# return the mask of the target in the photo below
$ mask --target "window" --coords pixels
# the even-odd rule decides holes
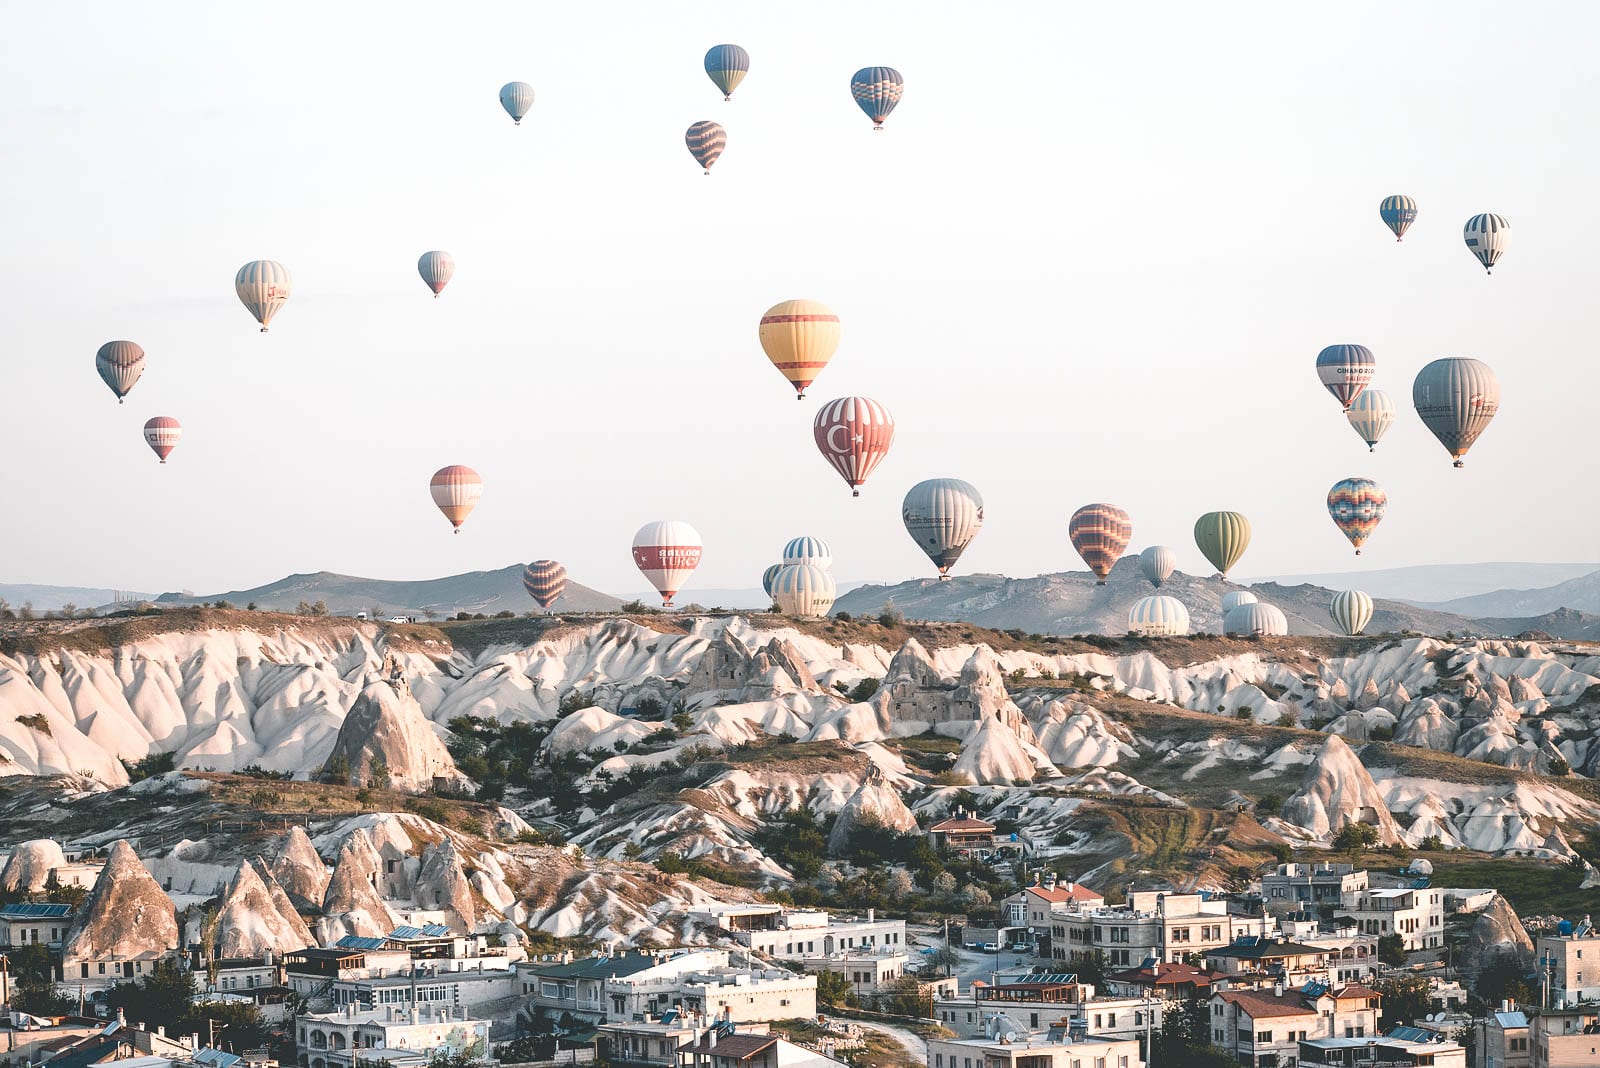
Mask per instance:
[[[935,1054],[935,1068],[943,1068],[943,1058],[942,1054]]]
[[[1256,1042],[1261,1043],[1272,1043],[1272,1032],[1268,1030],[1257,1032]]]

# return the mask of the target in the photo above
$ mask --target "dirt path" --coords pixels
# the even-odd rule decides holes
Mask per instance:
[[[920,1064],[926,1064],[928,1055],[927,1045],[924,1039],[911,1030],[896,1026],[852,1017],[850,1021],[863,1029],[886,1035],[898,1043],[913,1061]]]

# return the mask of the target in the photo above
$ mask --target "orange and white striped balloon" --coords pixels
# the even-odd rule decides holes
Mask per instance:
[[[171,417],[162,416],[152,418],[145,423],[143,429],[144,439],[164,465],[182,437],[182,427],[178,420]]]
[[[460,465],[452,465],[441,469],[432,476],[430,490],[434,503],[452,524],[456,533],[478,503],[483,491],[483,480],[473,468]]]
[[[826,366],[838,348],[840,337],[839,319],[828,307],[816,301],[800,299],[784,301],[771,307],[762,317],[759,324],[759,340],[768,358],[795,388],[800,399],[804,399],[805,391]]]

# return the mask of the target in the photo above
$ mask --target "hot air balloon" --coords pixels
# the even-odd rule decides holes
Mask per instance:
[[[688,129],[685,136],[685,141],[690,153],[703,168],[706,175],[710,175],[710,168],[720,156],[726,144],[726,131],[720,124],[708,120],[694,123]]]
[[[897,105],[903,93],[904,82],[900,73],[892,68],[879,66],[862,68],[853,75],[851,81],[851,93],[857,104],[874,123],[874,130],[882,130],[884,121]]]
[[[1335,593],[1331,601],[1329,609],[1330,616],[1347,636],[1356,636],[1362,634],[1372,618],[1374,610],[1373,600],[1367,593],[1355,590],[1348,590]]]
[[[236,274],[236,293],[243,304],[261,324],[261,332],[267,332],[272,319],[290,297],[292,282],[289,272],[282,264],[268,260],[257,260],[243,265]]]
[[[1128,620],[1128,631],[1143,636],[1180,636],[1188,633],[1190,623],[1189,614],[1183,603],[1170,595],[1155,595],[1144,597],[1135,603],[1130,610]]]
[[[1397,242],[1401,241],[1405,232],[1414,221],[1417,215],[1416,202],[1410,197],[1402,195],[1394,195],[1385,198],[1380,205],[1380,217],[1387,227],[1395,234]]]
[[[1374,450],[1377,443],[1393,423],[1395,416],[1395,406],[1389,395],[1382,390],[1367,388],[1355,397],[1347,411],[1347,419],[1351,426],[1369,446],[1369,452]]]
[[[437,298],[453,276],[456,264],[453,257],[448,252],[433,250],[424,253],[418,260],[418,272]]]
[[[1114,505],[1103,503],[1093,503],[1079,508],[1069,520],[1069,538],[1074,548],[1096,576],[1098,585],[1105,585],[1105,579],[1125,549],[1131,537],[1132,528],[1131,519],[1125,511]]]
[[[1375,371],[1375,359],[1371,351],[1364,346],[1355,344],[1338,344],[1325,347],[1316,358],[1317,373],[1323,385],[1348,411],[1354,398],[1366,387]]]
[[[1226,635],[1232,637],[1245,637],[1261,635],[1282,636],[1288,633],[1287,620],[1282,611],[1274,606],[1257,601],[1237,606],[1224,614],[1224,630]]]
[[[763,590],[769,598],[773,596],[773,583],[778,573],[784,568],[785,564],[780,563],[769,566],[763,574],[762,581]]]
[[[1228,511],[1207,513],[1198,519],[1194,528],[1194,538],[1203,555],[1220,571],[1223,579],[1247,549],[1250,539],[1250,525],[1248,519],[1240,513]]]
[[[1258,598],[1254,593],[1244,590],[1238,590],[1225,593],[1221,599],[1221,611],[1224,615],[1232,609],[1240,605],[1258,603]]]
[[[830,547],[822,539],[806,536],[791,539],[785,546],[782,555],[783,565],[808,564],[826,570],[830,569],[833,560]]]
[[[827,402],[818,411],[813,421],[814,440],[822,455],[851,487],[853,496],[860,497],[859,488],[887,454],[894,438],[895,424],[892,414],[881,404],[869,398],[851,396]]]
[[[1175,551],[1168,547],[1158,545],[1149,547],[1142,551],[1139,558],[1142,575],[1155,587],[1159,589],[1175,569],[1177,561]]]
[[[477,505],[483,490],[482,478],[472,468],[461,465],[451,465],[441,469],[432,476],[429,489],[434,503],[452,524],[455,533],[459,533],[460,527]]]
[[[704,68],[707,75],[725,95],[725,100],[731,100],[731,94],[745,78],[749,68],[749,55],[742,47],[732,44],[719,44],[709,49],[704,58]]]
[[[502,106],[514,121],[519,126],[522,119],[531,108],[534,101],[534,89],[525,82],[514,81],[502,86],[499,96]]]
[[[525,567],[522,579],[525,590],[542,608],[547,610],[562,595],[567,583],[567,571],[558,561],[545,559],[532,562]]]
[[[1497,377],[1487,364],[1471,358],[1444,358],[1429,363],[1418,373],[1413,385],[1413,404],[1420,418],[1451,455],[1457,468],[1463,467],[1463,458],[1496,414],[1500,404],[1500,388]]]
[[[1463,233],[1465,244],[1484,267],[1487,274],[1492,272],[1492,268],[1511,243],[1511,228],[1505,219],[1497,215],[1485,213],[1474,216],[1466,222]]]
[[[759,324],[759,340],[770,361],[795,387],[799,398],[804,398],[805,391],[831,359],[839,344],[840,330],[838,317],[827,307],[816,301],[800,299],[784,301],[771,307],[762,317]]]
[[[1333,485],[1327,496],[1328,511],[1335,524],[1355,546],[1357,555],[1361,555],[1361,547],[1382,519],[1386,509],[1387,499],[1385,491],[1373,480],[1358,477],[1343,479]]]
[[[145,353],[141,346],[131,341],[120,340],[108,342],[99,347],[96,356],[96,369],[102,379],[118,398],[120,404],[136,383],[144,370]]]
[[[817,617],[827,615],[836,598],[835,581],[825,569],[809,564],[790,564],[783,567],[774,578],[772,595],[782,613],[787,615]]]
[[[633,556],[635,564],[663,597],[663,607],[673,607],[672,600],[700,562],[703,549],[699,534],[689,523],[676,520],[648,522],[638,530],[633,541]]]
[[[182,428],[178,420],[171,417],[162,416],[149,419],[144,425],[143,430],[144,439],[163,464],[167,463],[167,458],[179,443],[182,435]]]
[[[919,482],[909,490],[902,504],[902,519],[907,531],[938,568],[941,580],[948,580],[948,572],[980,530],[984,516],[982,499],[975,487],[960,479],[939,478]]]

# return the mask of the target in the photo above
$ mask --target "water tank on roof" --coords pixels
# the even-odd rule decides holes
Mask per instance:
[[[1558,931],[1561,936],[1570,936],[1573,929],[1573,925],[1571,921],[1563,920],[1558,925]]]

